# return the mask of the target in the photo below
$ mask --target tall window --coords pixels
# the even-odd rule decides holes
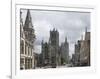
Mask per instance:
[[[21,41],[20,46],[20,53],[23,54],[24,54],[24,43],[25,42]]]
[[[30,47],[28,47],[28,55],[30,55]]]
[[[25,56],[27,53],[27,45],[25,43]]]
[[[31,49],[31,57],[32,55],[32,47]]]

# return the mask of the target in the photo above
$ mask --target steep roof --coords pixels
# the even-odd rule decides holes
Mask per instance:
[[[32,20],[30,12],[30,10],[28,8],[26,17],[24,27],[24,28],[28,29],[26,28],[32,28],[33,30]]]

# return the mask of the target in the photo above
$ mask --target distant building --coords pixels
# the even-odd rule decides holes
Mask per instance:
[[[41,58],[42,62],[42,66],[45,67],[53,67],[54,68],[61,65],[67,64],[69,60],[69,45],[67,41],[67,38],[66,38],[64,43],[60,46],[59,45],[59,32],[54,28],[51,32],[50,30],[50,35],[49,42],[43,42],[42,40],[41,47],[42,50],[41,51],[42,60]],[[63,62],[62,64],[60,63]]]
[[[25,23],[23,26],[22,16],[21,18],[22,12],[20,12],[20,69],[32,69],[34,66],[34,53],[33,55],[34,51],[34,47],[35,35],[32,23],[32,20],[31,15],[29,10],[27,10],[27,15],[26,16]]]
[[[75,44],[75,53],[74,57],[75,55],[74,66],[80,66],[80,50],[81,44],[81,40],[78,40],[77,44]]]
[[[64,43],[61,44],[61,50],[60,48],[61,56],[61,65],[64,65],[69,63],[69,45],[67,41],[67,38],[66,38]]]
[[[72,59],[71,60],[72,66],[75,66],[76,59],[75,54],[72,54]]]
[[[50,31],[50,39],[49,40],[50,50],[51,58],[50,56],[51,60],[51,63],[52,67],[55,67],[59,65],[59,60],[58,62],[59,58],[59,54],[58,56],[59,50],[59,33],[54,27],[53,31]]]
[[[49,45],[46,41],[44,44],[42,40],[42,66],[46,66],[50,65],[50,56]]]
[[[55,67],[59,64],[58,60],[59,60],[58,56],[59,58],[58,52],[59,54],[59,34],[57,30],[53,29],[53,31],[50,31],[50,36],[48,44],[47,42],[43,42],[43,40],[41,46],[42,44],[42,51],[41,49],[42,57],[42,65],[46,67],[47,66],[51,67],[49,66],[54,67]]]
[[[86,30],[85,35],[85,41],[84,39],[81,43],[80,54],[80,65],[83,66],[90,66],[90,32],[87,32]]]
[[[42,58],[41,54],[35,53],[34,54],[34,58],[35,56],[34,61],[34,69],[36,69],[38,67],[42,67]]]
[[[89,31],[88,33],[86,28],[85,34],[85,38],[81,40],[78,40],[77,44],[75,44],[75,53],[72,57],[74,67],[75,66],[90,66],[90,33]]]

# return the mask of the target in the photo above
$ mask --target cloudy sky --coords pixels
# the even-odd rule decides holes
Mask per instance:
[[[35,31],[36,37],[35,46],[35,50],[37,53],[41,53],[41,41],[44,40],[46,42],[48,42],[49,38],[49,33],[51,29],[52,31],[54,27],[55,28],[59,31],[59,35],[60,45],[62,41],[63,43],[65,39],[65,38],[66,36],[69,43],[69,53],[71,57],[72,53],[74,53],[74,45],[77,41],[77,40],[81,39],[82,35],[83,34],[84,34],[85,29],[87,26],[87,30],[90,31],[90,13],[77,12],[65,11],[67,12],[59,11],[51,11],[35,10],[30,10],[31,15],[33,24]],[[23,23],[24,23],[26,16],[27,10],[23,9],[21,10],[22,12]]]

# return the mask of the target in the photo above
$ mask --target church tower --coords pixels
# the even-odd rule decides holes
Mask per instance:
[[[30,41],[32,43],[34,43],[35,37],[34,28],[33,30],[32,20],[30,12],[30,10],[28,8],[26,18],[24,26],[25,35],[26,39]]]
[[[50,47],[51,59],[51,63],[52,67],[55,67],[59,64],[58,59],[58,54],[59,50],[58,52],[59,48],[59,33],[55,28],[51,31],[50,32],[50,38],[49,43],[50,41]]]
[[[61,65],[64,65],[69,63],[69,43],[67,41],[67,36],[65,39],[65,42],[61,44],[61,48],[60,46],[61,50],[60,49],[61,52]]]

